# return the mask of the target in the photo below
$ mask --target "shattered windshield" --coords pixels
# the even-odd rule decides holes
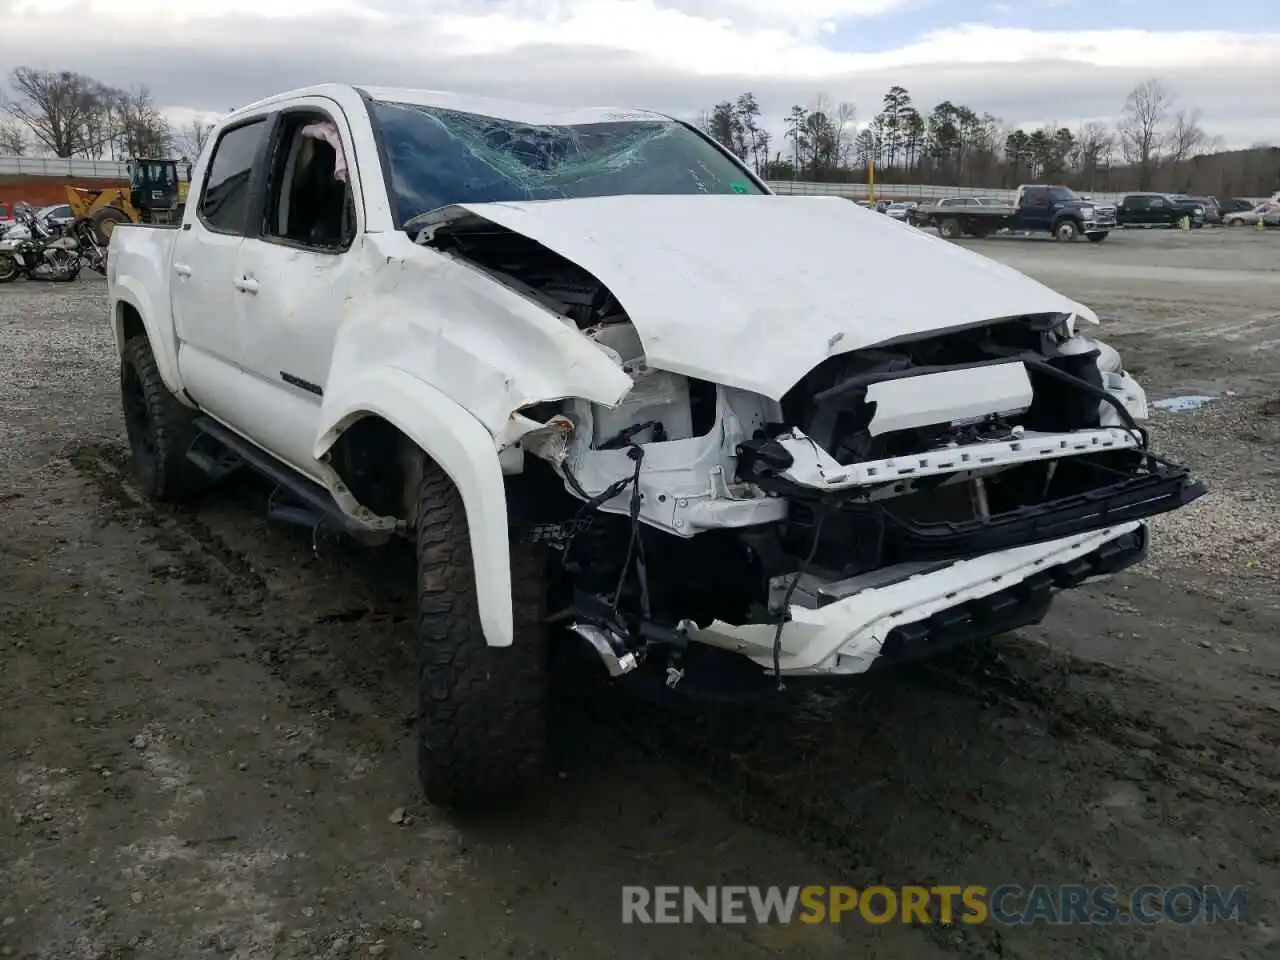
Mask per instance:
[[[444,109],[375,100],[370,106],[373,121],[381,136],[398,227],[402,228],[415,217],[449,204],[590,197],[636,194],[763,194],[736,163],[700,135],[673,120],[628,119],[568,125],[531,124]]]

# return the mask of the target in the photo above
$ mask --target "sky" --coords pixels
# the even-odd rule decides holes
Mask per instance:
[[[1147,77],[1160,76],[1186,107],[1200,108],[1206,130],[1230,147],[1280,141],[1280,5],[1270,0],[831,0],[70,0],[0,0],[0,65],[78,70],[114,86],[149,85],[158,104],[179,124],[197,115],[215,115],[265,96],[314,82],[331,81],[438,89],[567,105],[641,106],[692,119],[718,101],[752,90],[775,127],[793,104],[812,105],[818,95],[855,104],[859,121],[870,120],[890,84],[906,86],[922,113],[944,98],[989,113],[1011,126],[1067,125],[1116,118],[1131,87]]]

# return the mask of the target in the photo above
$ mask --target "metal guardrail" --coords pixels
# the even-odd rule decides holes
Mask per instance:
[[[50,158],[0,157],[0,175],[50,176],[91,179],[128,180],[125,161]],[[951,197],[984,196],[1012,202],[1016,194],[1014,190],[973,187],[897,184],[876,184],[875,197],[890,200],[926,202]],[[835,196],[866,200],[870,194],[866,183],[834,183],[803,181],[769,180],[768,184],[775,193],[786,195]],[[1095,193],[1081,191],[1095,201],[1119,203],[1124,193]],[[185,180],[185,166],[179,163],[179,178]]]
[[[905,201],[929,201],[952,197],[990,197],[1012,203],[1016,194],[1015,190],[951,186],[896,184],[876,184],[874,189],[877,199]],[[828,183],[801,181],[779,181],[771,180],[767,183],[774,192],[782,195],[837,196],[858,200],[869,198],[869,189],[866,183]],[[1117,193],[1098,193],[1081,191],[1092,199],[1104,202],[1118,202],[1125,195]]]
[[[12,157],[0,156],[0,176],[43,176],[84,179],[128,180],[129,175],[124,161],[51,158]],[[180,179],[185,179],[184,165],[180,163],[178,171]]]

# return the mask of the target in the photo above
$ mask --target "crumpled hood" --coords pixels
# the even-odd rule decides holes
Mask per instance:
[[[456,205],[439,211],[429,219],[439,224],[471,213],[535,240],[587,270],[610,289],[634,322],[649,366],[739,388],[777,399],[826,357],[893,340],[1027,314],[1064,313],[1097,323],[1092,311],[1011,268],[840,198],[719,195],[666,196],[658,195]]]

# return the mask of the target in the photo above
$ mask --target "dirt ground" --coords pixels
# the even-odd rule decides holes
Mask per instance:
[[[412,758],[407,566],[399,553],[373,555],[264,521],[265,491],[242,481],[189,512],[143,504],[129,480],[102,280],[0,288],[0,858],[0,956],[49,958],[320,957],[564,958],[749,957],[1259,959],[1280,956],[1280,627],[1277,485],[1280,463],[1280,235],[1208,231],[1119,233],[1100,246],[998,238],[973,245],[1091,304],[1154,399],[1193,393],[1217,397],[1196,411],[1155,413],[1157,448],[1194,466],[1214,491],[1192,508],[1157,521],[1152,558],[1138,570],[1061,598],[1043,626],[904,671],[793,694],[783,705],[669,710],[613,698],[567,703],[557,716],[555,763],[546,783],[508,818],[450,821],[418,799]],[[876,884],[1212,884],[1250,887],[1246,920],[1210,926],[869,926],[624,926],[619,919],[623,884]]]

